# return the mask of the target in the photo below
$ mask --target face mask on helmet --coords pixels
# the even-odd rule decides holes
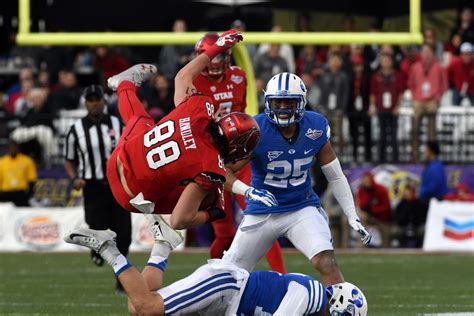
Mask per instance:
[[[285,127],[300,121],[304,115],[306,103],[306,88],[302,80],[294,74],[288,73],[280,73],[271,78],[267,84],[265,92],[265,113],[271,122],[280,126]]]
[[[257,123],[252,117],[244,113],[237,112],[233,112],[222,117],[211,130],[211,134],[218,148],[225,163],[231,163],[248,158],[252,155],[253,151],[258,143],[260,135],[260,131]]]
[[[344,283],[336,284],[331,286],[327,288],[329,307],[329,311],[331,316],[366,316],[368,307],[367,306],[367,301],[364,295],[361,290],[354,285],[345,281]]]

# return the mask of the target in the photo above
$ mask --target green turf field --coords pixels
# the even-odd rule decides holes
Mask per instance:
[[[364,291],[369,303],[369,315],[420,315],[434,313],[463,312],[474,312],[474,256],[439,255],[338,255],[338,261],[346,279],[356,284]],[[126,315],[126,298],[114,295],[114,280],[112,270],[107,266],[99,268],[91,263],[87,254],[0,254],[0,315]],[[186,275],[205,262],[207,254],[175,253],[170,257],[165,282],[167,284]],[[300,255],[286,254],[285,259],[288,271],[314,274],[305,258]],[[140,268],[147,259],[147,254],[131,254],[131,261]],[[265,269],[266,265],[260,265],[259,269]]]

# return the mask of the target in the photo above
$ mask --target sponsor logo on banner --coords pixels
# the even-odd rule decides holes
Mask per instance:
[[[459,241],[465,241],[474,238],[474,221],[456,221],[445,217],[444,222],[444,226],[443,235],[447,238]]]
[[[52,219],[51,217],[45,216],[29,216],[20,219],[17,223],[17,234],[18,240],[35,249],[39,250],[43,250],[52,248],[61,242],[60,233],[60,224]]]

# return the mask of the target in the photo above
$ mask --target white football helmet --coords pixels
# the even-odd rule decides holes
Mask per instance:
[[[272,123],[282,126],[288,126],[301,120],[304,114],[307,101],[306,98],[306,88],[302,80],[297,75],[286,72],[285,73],[281,73],[274,76],[268,81],[265,91],[265,113]],[[295,99],[297,102],[296,108],[290,109],[274,109],[272,105],[272,99]],[[289,117],[284,119],[279,117],[279,115],[284,115]]]
[[[354,285],[347,282],[336,284],[326,288],[329,293],[329,311],[331,316],[351,315],[352,316],[366,316],[368,308],[367,301],[364,295],[361,290]]]

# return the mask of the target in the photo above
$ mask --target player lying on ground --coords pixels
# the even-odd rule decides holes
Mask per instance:
[[[211,96],[217,115],[224,115],[234,112],[245,112],[246,105],[246,95],[247,81],[245,72],[239,67],[230,65],[232,54],[230,48],[212,59],[208,66],[192,81],[197,90],[204,94]],[[211,258],[222,258],[224,251],[229,249],[236,232],[235,217],[233,214],[234,208],[234,197],[242,210],[246,208],[244,195],[232,195],[229,191],[224,191],[224,210],[226,214],[224,218],[212,222],[215,237],[210,247],[210,254]],[[265,256],[272,270],[282,273],[285,273],[284,265],[279,244],[276,240]],[[207,33],[195,44],[195,57],[199,56],[212,48],[219,39],[218,33]],[[235,173],[238,179],[247,184],[250,184],[250,164]],[[254,194],[259,193],[254,190],[249,190],[245,193],[250,197]],[[269,206],[273,205],[271,200],[262,200]]]
[[[308,174],[316,160],[321,166],[323,172],[330,184],[333,193],[349,221],[350,226],[362,236],[362,240],[366,245],[370,243],[371,236],[361,224],[357,214],[351,190],[329,140],[330,130],[327,120],[321,114],[314,112],[305,112],[306,98],[306,89],[302,80],[296,75],[289,73],[280,73],[269,80],[265,93],[265,113],[259,114],[255,118],[260,128],[260,140],[251,157],[231,165],[227,175],[226,188],[237,194],[242,194],[251,188],[232,176],[232,172],[237,170],[250,161],[252,169],[251,187],[261,190],[267,190],[273,193],[279,205],[270,207],[248,200],[244,218],[230,248],[222,258],[249,271],[253,270],[256,264],[276,239],[283,236],[287,237],[299,251],[303,253],[320,273],[322,282],[327,285],[345,282],[335,259],[327,216],[318,197],[312,188],[311,178]]]
[[[141,275],[119,251],[114,240],[116,234],[109,230],[100,231],[82,228],[69,232],[64,238],[66,242],[86,247],[98,252],[111,266],[124,287],[129,299],[129,312],[134,315],[187,315],[192,314],[213,315],[326,315],[352,315],[363,316],[367,315],[367,302],[362,292],[355,286],[346,282],[334,285],[325,289],[321,283],[308,276],[300,274],[280,274],[276,272],[259,271],[250,273],[230,263],[217,259],[209,260],[207,264],[199,268],[189,276],[161,289],[163,276],[170,247],[168,242],[164,241],[158,229],[153,229],[155,244],[147,264]],[[157,261],[159,255],[165,261]]]
[[[218,122],[214,120],[214,106],[211,98],[198,93],[191,82],[207,66],[213,57],[225,51],[243,39],[242,34],[234,30],[229,30],[223,34],[209,50],[197,57],[180,70],[176,76],[174,101],[178,107],[154,125],[153,119],[149,116],[136,96],[136,92],[141,83],[157,71],[155,66],[147,64],[136,65],[125,71],[108,79],[108,84],[111,89],[117,91],[119,111],[126,125],[117,147],[112,154],[107,164],[107,177],[116,200],[128,211],[161,214],[171,214],[171,226],[177,229],[183,229],[219,219],[225,216],[220,202],[225,176],[223,162],[231,162],[245,158],[251,153],[259,138],[258,127],[252,117],[242,113],[231,113]],[[172,247],[177,246],[183,239],[175,232],[169,239]],[[161,221],[161,216],[155,216],[157,221]]]

